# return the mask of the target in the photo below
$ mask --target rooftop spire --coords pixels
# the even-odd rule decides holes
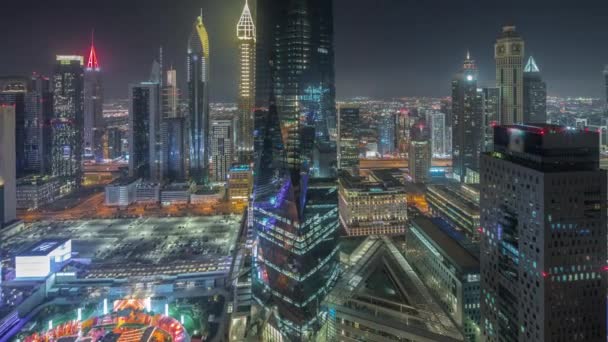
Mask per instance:
[[[540,72],[540,71],[533,57],[531,56],[530,56],[526,65],[524,69],[524,72],[528,73],[529,72]]]
[[[245,40],[246,39],[255,39],[256,34],[254,22],[248,5],[248,1],[246,0],[241,16],[237,24],[237,38]]]
[[[91,45],[87,66],[87,70],[93,70],[98,71],[100,70],[96,54],[96,51],[94,45],[94,28],[91,33]]]
[[[471,55],[469,50],[467,50],[466,57],[466,58],[463,64],[463,69],[476,69],[476,65],[474,60],[472,58],[471,60]]]

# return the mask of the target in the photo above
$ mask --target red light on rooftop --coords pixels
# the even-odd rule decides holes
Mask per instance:
[[[545,278],[549,276],[549,273],[543,271],[542,274],[543,277]]]
[[[608,271],[608,266],[604,266],[603,269],[603,271]]]
[[[87,65],[87,69],[91,70],[92,69],[99,70],[99,66],[94,45],[94,33],[92,33],[91,46]]]

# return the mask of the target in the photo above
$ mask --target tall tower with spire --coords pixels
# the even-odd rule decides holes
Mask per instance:
[[[452,83],[452,146],[453,170],[455,178],[462,182],[475,182],[477,177],[475,175],[478,171],[479,159],[481,151],[483,126],[483,119],[481,103],[481,95],[477,91],[477,84],[478,70],[475,62],[471,57],[468,51],[462,68],[454,77]]]
[[[503,29],[495,44],[496,81],[500,94],[500,124],[510,124],[523,122],[523,70],[524,48],[524,41],[517,31],[515,26],[511,25],[506,25]]]
[[[188,123],[189,127],[189,155],[190,177],[199,184],[207,184],[208,180],[209,164],[209,51],[209,40],[206,28],[203,22],[203,14],[201,8],[201,13],[194,22],[193,29],[188,41],[187,62],[188,101],[189,107]]]
[[[238,98],[239,120],[239,128],[238,149],[239,159],[243,162],[247,162],[251,161],[253,150],[253,135],[254,115],[253,110],[255,103],[255,83],[254,85],[255,66],[256,32],[253,19],[248,4],[248,0],[246,0],[241,16],[237,24],[236,31],[238,41],[239,59],[239,87]]]
[[[546,123],[547,118],[546,101],[547,97],[546,84],[541,77],[540,71],[533,57],[530,56],[524,70],[523,112],[524,111],[523,123],[534,123],[538,124],[542,123]]]
[[[101,70],[98,60],[94,42],[94,32],[91,35],[91,43],[84,75],[84,122],[83,131],[84,155],[90,158],[99,159],[103,157],[103,150],[102,141],[104,126],[102,113],[103,99],[103,92]]]

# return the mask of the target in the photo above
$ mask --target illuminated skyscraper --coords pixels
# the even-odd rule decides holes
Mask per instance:
[[[432,163],[432,148],[428,128],[421,123],[419,123],[411,128],[410,138],[411,138],[408,155],[409,169],[410,175],[414,183],[428,183],[430,180],[430,170]]]
[[[222,182],[226,181],[233,159],[233,153],[234,149],[232,136],[234,127],[233,120],[227,119],[214,119],[211,124],[210,133],[210,152],[212,160],[212,180],[216,182]]]
[[[103,120],[103,93],[101,71],[97,58],[93,38],[92,40],[87,65],[85,69],[84,76],[84,144],[85,154],[91,154],[96,159],[102,158],[102,139],[104,127]]]
[[[345,170],[350,171],[354,176],[358,175],[359,165],[359,152],[360,108],[353,106],[341,106],[339,110],[338,127],[338,153],[337,157],[338,161],[338,168],[341,170]]]
[[[253,148],[254,113],[255,95],[255,51],[256,33],[253,19],[248,4],[247,0],[237,26],[237,34],[238,42],[240,71],[238,103],[239,114],[238,147],[239,158],[245,162],[251,160]]]
[[[447,151],[446,137],[447,137],[446,131],[445,118],[445,114],[440,112],[432,111],[427,113],[427,124],[429,125],[430,129],[432,148],[432,155],[440,157],[444,157],[448,154]]]
[[[264,136],[256,139],[256,160],[253,217],[256,236],[253,249],[252,287],[254,300],[263,309],[265,325],[262,330],[265,339],[304,341],[312,339],[328,315],[321,304],[336,282],[338,275],[338,214],[337,183],[335,178],[317,178],[318,174],[328,174],[330,170],[313,169],[313,165],[329,166],[336,163],[335,151],[327,153],[331,125],[335,125],[335,108],[333,72],[333,37],[332,0],[259,0],[258,5],[258,45],[257,66],[261,65],[256,82],[269,97],[258,102],[268,110],[256,116],[256,131]],[[321,163],[312,159],[316,143],[323,152],[314,155],[327,160]]]
[[[160,104],[159,83],[153,82],[143,82],[130,85],[129,90],[129,172],[130,176],[142,178],[158,182],[162,179],[161,165],[162,157],[161,158]]]
[[[209,41],[207,32],[203,23],[202,10],[201,15],[197,17],[191,34],[188,43],[187,68],[188,80],[188,92],[189,114],[188,119],[189,131],[189,153],[190,177],[199,184],[206,184],[208,180],[209,164],[209,61]]]
[[[54,111],[51,123],[52,129],[52,172],[54,176],[66,177],[79,187],[82,177],[82,167],[81,162],[83,151],[83,126],[84,112],[83,103],[84,73],[83,66],[84,58],[80,56],[57,56],[55,70],[53,77],[53,92]]]
[[[378,125],[378,151],[381,157],[390,155],[394,153],[396,148],[396,133],[397,123],[396,121],[397,117],[395,113],[390,113],[382,116]]]
[[[500,124],[510,124],[523,122],[523,73],[524,41],[516,30],[515,26],[508,25],[503,27],[502,32],[495,44],[496,78],[497,86],[500,92]]]
[[[180,90],[177,86],[177,77],[176,70],[171,68],[166,73],[166,81],[162,87],[161,92],[162,118],[175,118],[181,115],[179,111]]]
[[[479,158],[481,150],[483,127],[481,100],[477,90],[477,81],[478,71],[474,60],[470,58],[468,52],[462,70],[456,74],[452,82],[452,147],[453,169],[455,178],[461,182],[469,181],[473,173],[478,172]]]
[[[606,232],[606,171],[599,168],[598,133],[545,124],[533,125],[527,124],[495,127],[493,152],[482,155],[480,203],[481,211],[481,326],[485,341],[606,341],[606,259],[607,255]]]
[[[0,197],[0,229],[5,224],[16,219],[16,153],[15,146],[16,142],[15,135],[15,105],[0,104]]]
[[[523,107],[524,113],[523,123],[546,123],[547,117],[546,101],[547,95],[546,88],[546,84],[541,77],[540,71],[532,56],[530,56],[524,70],[523,78],[524,84],[524,96],[523,94],[524,103]]]

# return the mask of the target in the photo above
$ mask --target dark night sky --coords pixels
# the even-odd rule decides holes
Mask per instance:
[[[386,98],[411,95],[448,96],[452,74],[458,70],[467,48],[478,62],[482,83],[492,85],[494,81],[493,42],[505,22],[514,22],[525,40],[527,54],[533,54],[548,85],[550,95],[600,97],[603,90],[601,71],[608,62],[608,1],[604,0],[526,0],[499,1],[491,0],[335,0],[335,32],[337,89],[339,98],[362,95]],[[244,0],[32,0],[10,1],[0,0],[0,32],[4,32],[0,52],[0,75],[27,74],[34,71],[50,74],[55,54],[87,54],[91,29],[95,28],[96,45],[101,66],[105,72],[104,79],[107,98],[126,97],[128,83],[147,79],[151,63],[161,43],[165,48],[165,63],[174,63],[183,81],[186,43],[194,19],[202,6],[210,37],[212,53],[212,101],[233,101],[236,93],[236,65],[235,28]]]

